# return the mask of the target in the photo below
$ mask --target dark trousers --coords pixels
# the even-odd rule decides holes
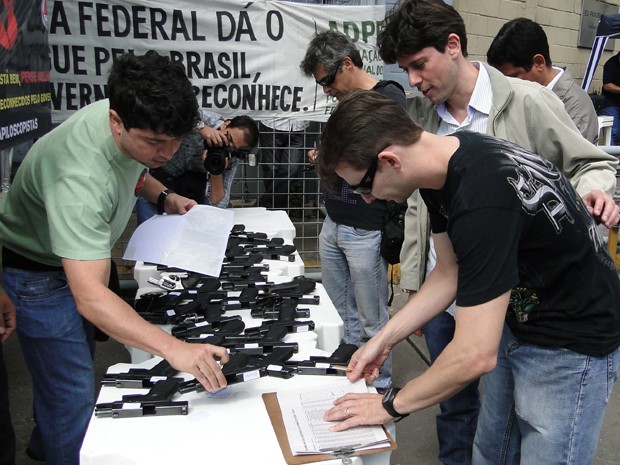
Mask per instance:
[[[0,342],[0,465],[15,465],[15,436],[12,424],[9,408],[9,394],[8,377],[5,365],[3,353],[3,344]]]
[[[473,444],[480,406],[478,386],[478,380],[476,380],[450,398],[440,402],[440,413],[436,419],[436,423],[439,446],[439,460],[445,465],[471,465]],[[424,326],[424,334],[431,361],[433,363],[454,337],[455,327],[455,321],[453,316],[444,311]]]
[[[267,208],[282,209],[287,209],[289,205],[290,183],[294,180],[300,178],[305,158],[304,137],[303,131],[296,132],[280,131],[271,128],[260,123],[260,162],[265,190],[261,198],[260,205]]]

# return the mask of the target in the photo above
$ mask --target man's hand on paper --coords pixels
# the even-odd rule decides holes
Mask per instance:
[[[220,366],[228,362],[229,358],[227,349],[209,344],[191,344],[179,341],[180,345],[175,347],[165,357],[172,366],[180,371],[191,373],[205,388],[208,391],[215,391],[226,386],[227,383]],[[219,365],[216,359],[219,359]]]
[[[164,204],[164,209],[166,213],[171,214],[184,214],[188,212],[193,206],[197,205],[197,202],[191,199],[187,198],[175,193],[170,193],[166,198]]]
[[[0,342],[5,342],[14,331],[16,328],[16,314],[15,307],[5,292],[0,290]]]
[[[337,425],[330,427],[330,431],[335,432],[343,431],[356,426],[367,425],[380,425],[388,422],[393,419],[390,414],[382,407],[382,394],[362,394],[350,393],[334,401],[335,406],[325,413],[324,420],[329,422],[340,421]]]

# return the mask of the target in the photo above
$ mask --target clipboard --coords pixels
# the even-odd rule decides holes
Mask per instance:
[[[262,398],[266,408],[283,455],[285,460],[288,465],[296,465],[337,459],[342,457],[336,454],[324,454],[302,455],[297,456],[293,455],[288,439],[282,416],[282,412],[278,401],[276,392],[262,394]],[[384,429],[389,442],[389,446],[373,449],[356,451],[350,456],[358,456],[394,450],[398,447],[395,442],[388,432]]]

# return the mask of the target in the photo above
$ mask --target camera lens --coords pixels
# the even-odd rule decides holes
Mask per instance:
[[[225,147],[217,147],[215,148],[210,148],[208,151],[204,161],[204,166],[207,172],[213,175],[219,175],[223,173],[226,167],[226,159],[229,153]]]

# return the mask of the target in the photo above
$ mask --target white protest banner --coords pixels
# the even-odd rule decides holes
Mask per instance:
[[[246,113],[258,119],[282,116],[294,119],[325,121],[337,103],[309,78],[304,77],[299,67],[313,33],[333,29],[343,32],[353,39],[361,53],[366,71],[380,79],[383,75],[383,63],[375,50],[376,37],[385,14],[385,6],[349,6],[302,4],[276,1],[218,0],[104,0],[94,1],[56,0],[50,2],[49,40],[52,64],[52,113],[54,122],[61,122],[74,111],[105,96],[107,73],[114,57],[129,51],[139,54],[154,50],[183,65],[196,90],[199,105],[228,117]]]

